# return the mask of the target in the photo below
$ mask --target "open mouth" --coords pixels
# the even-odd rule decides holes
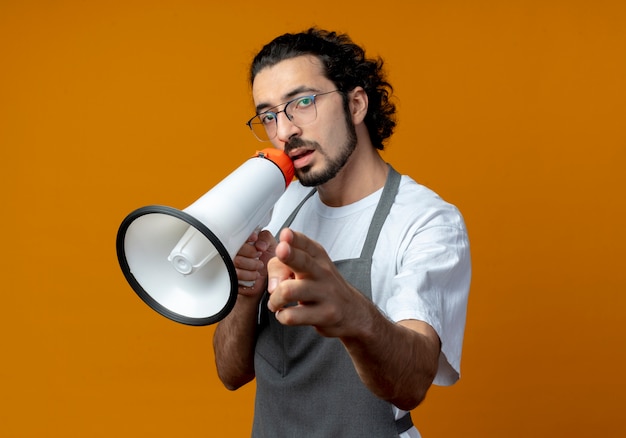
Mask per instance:
[[[289,157],[294,161],[295,161],[306,156],[311,154],[314,150],[296,150],[298,151],[293,151],[289,153]]]
[[[289,156],[294,164],[294,167],[299,168],[306,166],[309,162],[312,155],[315,149],[297,149],[299,150],[290,151]]]

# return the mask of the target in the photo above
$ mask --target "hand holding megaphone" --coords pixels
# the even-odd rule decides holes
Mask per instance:
[[[238,284],[233,258],[252,233],[267,224],[273,207],[293,178],[294,173],[293,164],[284,152],[276,149],[264,149],[249,159],[212,189],[184,210],[156,205],[139,208],[128,215],[119,227],[117,238],[117,255],[120,266],[128,282],[143,301],[156,311],[174,321],[190,325],[207,325],[220,321],[231,311],[237,298]]]

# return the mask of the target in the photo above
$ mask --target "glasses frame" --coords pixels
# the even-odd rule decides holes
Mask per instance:
[[[278,116],[280,113],[284,113],[288,120],[293,123],[293,116],[288,113],[288,109],[291,104],[302,99],[311,98],[315,111],[315,118],[309,122],[305,123],[304,125],[311,123],[317,119],[317,112],[316,99],[317,97],[337,92],[342,92],[338,89],[337,89],[326,92],[313,94],[311,95],[302,95],[294,98],[288,101],[275,106],[269,110],[257,114],[245,123],[249,128],[257,140],[264,142],[270,141],[276,137],[278,130]],[[274,116],[275,132],[273,136],[266,135],[267,139],[258,136],[253,127],[253,121],[263,115],[266,115],[271,114]],[[284,105],[283,109],[279,111],[271,111],[271,109],[280,107]],[[263,122],[258,124],[263,126]],[[301,126],[296,124],[299,128]]]

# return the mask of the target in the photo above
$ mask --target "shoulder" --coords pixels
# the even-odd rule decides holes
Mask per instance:
[[[404,174],[401,179],[400,186],[390,213],[390,220],[398,225],[401,223],[411,223],[415,226],[419,227],[440,226],[447,226],[460,229],[465,231],[465,225],[461,213],[456,206],[446,201],[433,190],[416,182],[414,179]]]
[[[389,214],[382,228],[375,255],[392,276],[404,271],[425,272],[431,269],[454,269],[469,267],[469,238],[463,217],[457,207],[441,198],[436,192],[415,182],[411,177],[403,176],[400,187]]]

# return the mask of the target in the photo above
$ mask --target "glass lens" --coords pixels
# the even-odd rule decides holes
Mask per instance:
[[[289,103],[286,107],[285,110],[292,122],[298,126],[301,126],[313,122],[316,118],[316,113],[315,96],[302,96]]]
[[[262,114],[253,118],[250,122],[250,127],[254,135],[261,141],[269,141],[276,133],[276,116],[273,114]]]

